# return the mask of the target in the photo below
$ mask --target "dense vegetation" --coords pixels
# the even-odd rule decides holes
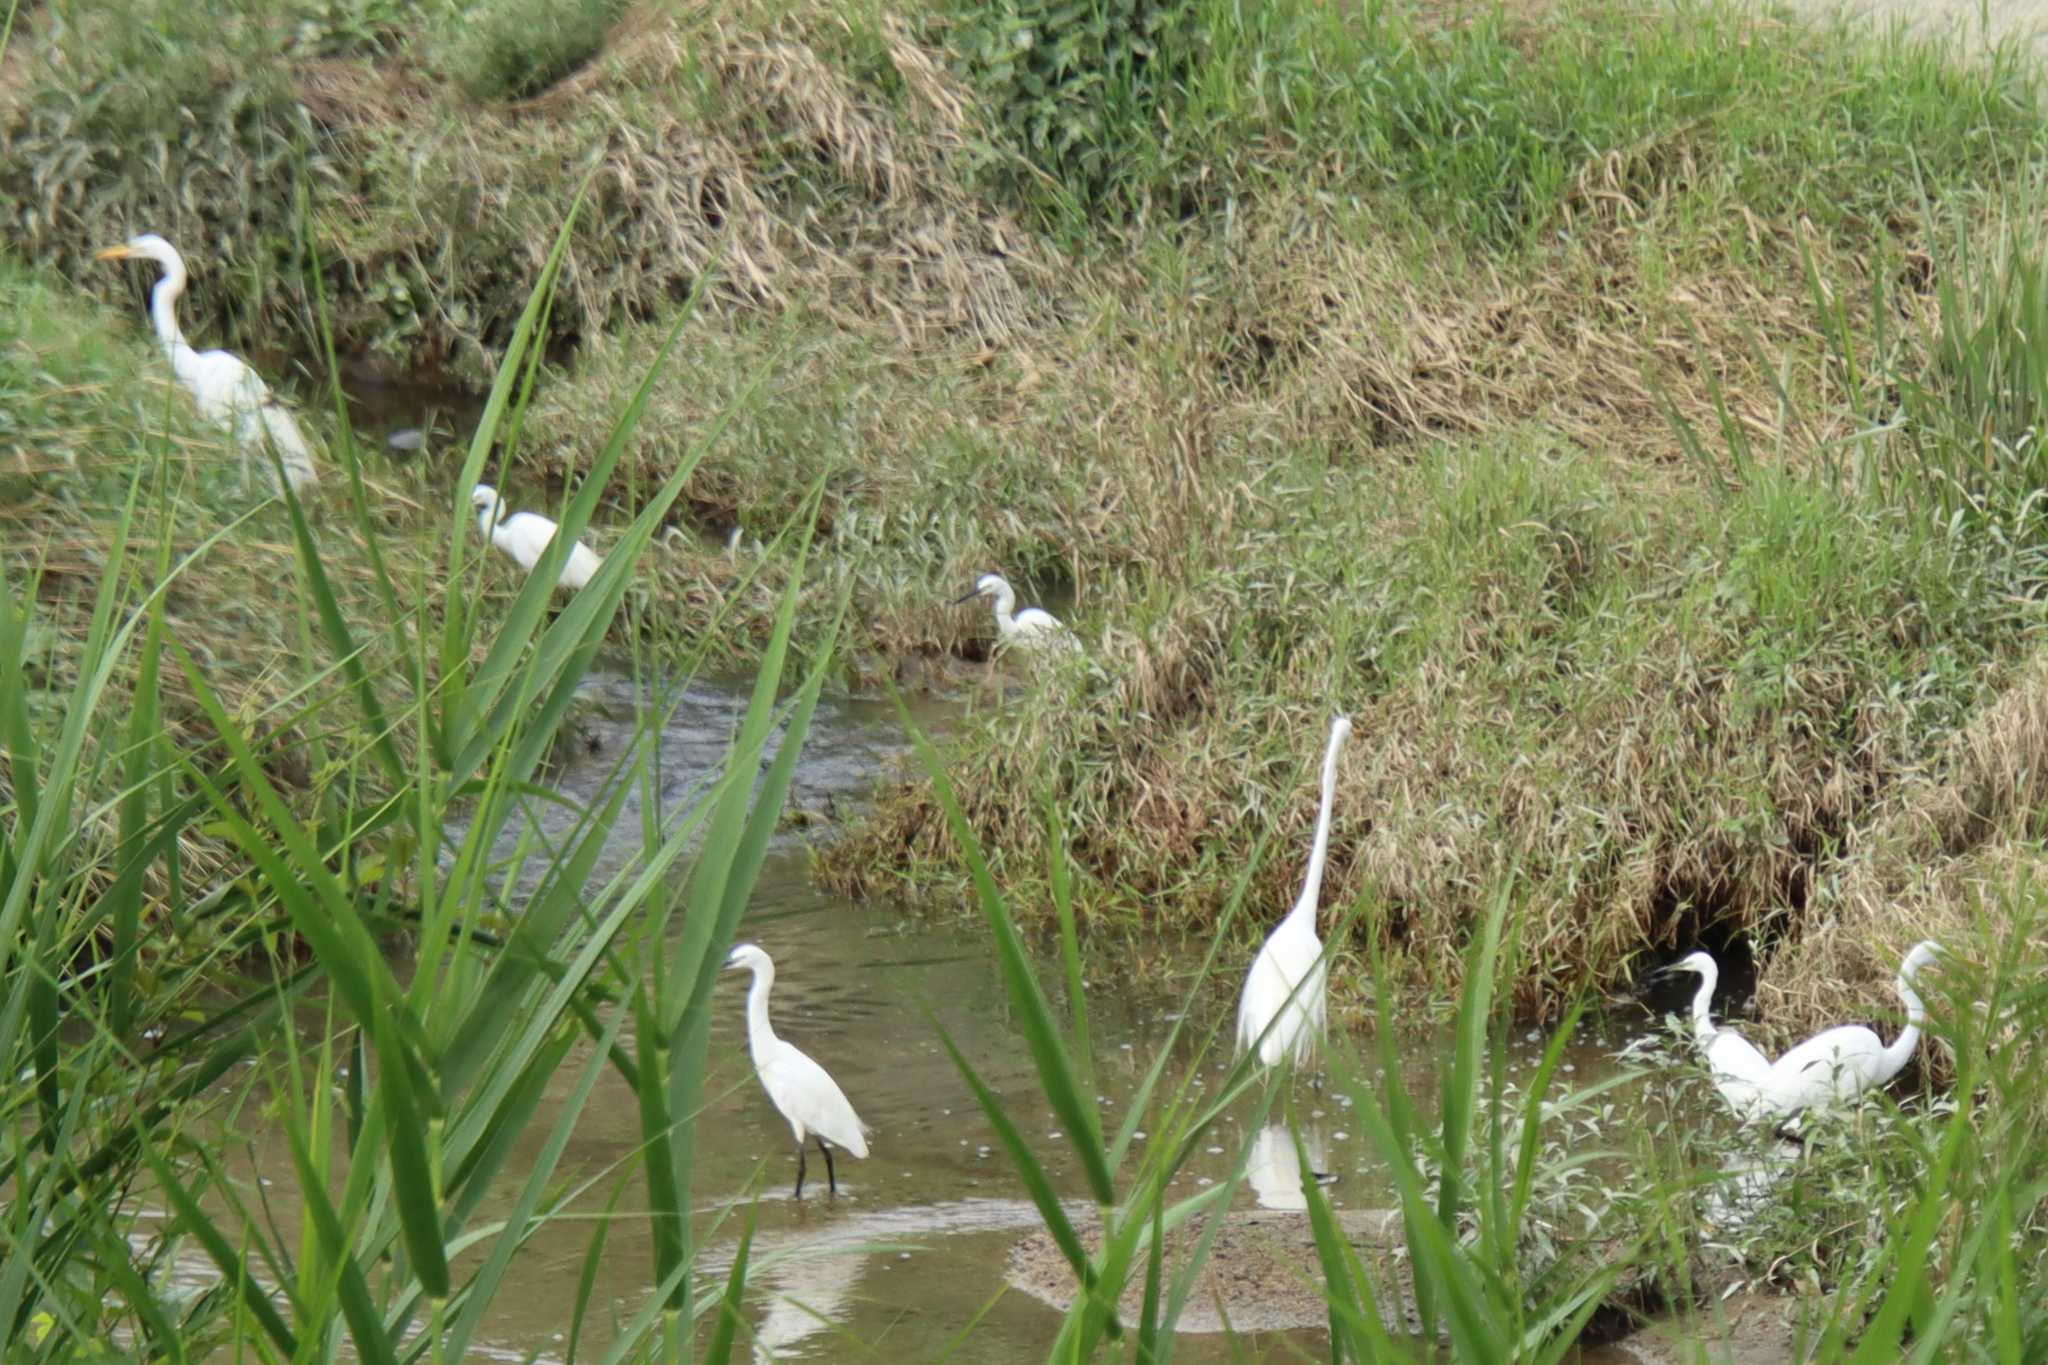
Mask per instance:
[[[908,775],[825,856],[837,884],[983,906],[1056,1105],[1086,1095],[1086,1028],[1060,1038],[1011,928],[1071,921],[1076,952],[1142,934],[1216,953],[1221,977],[1293,895],[1318,740],[1333,709],[1355,715],[1328,882],[1355,1016],[1379,985],[1443,1002],[1460,1029],[1435,1130],[1394,1086],[1355,1097],[1403,1194],[1418,1291],[1466,1359],[1542,1359],[1630,1273],[1668,1303],[1690,1297],[1709,1147],[1644,1141],[1634,1195],[1587,1203],[1534,1136],[1546,1094],[1487,1084],[1489,1041],[1510,1017],[1557,1017],[1674,948],[1705,943],[1752,977],[1762,1035],[1869,1015],[1906,943],[1938,936],[1959,958],[1934,1066],[1952,1101],[1883,1115],[1817,1155],[1800,1216],[1759,1224],[1742,1254],[1764,1279],[1820,1292],[1829,1351],[1929,1358],[2035,1359],[2047,1324],[2038,1052],[2048,955],[2037,912],[2048,678],[2040,653],[2048,293],[2039,227],[2048,117],[2020,49],[1975,52],[1721,4],[1468,7],[1405,1],[616,4],[616,0],[296,0],[211,6],[116,0],[15,10],[0,72],[0,786],[0,1064],[0,1336],[35,1359],[82,1359],[117,1326],[141,1355],[332,1348],[405,1359],[411,1329],[458,1357],[512,1255],[560,1207],[550,1162],[514,1181],[504,1163],[538,1085],[580,1037],[635,1082],[660,1282],[626,1339],[652,1356],[728,1349],[685,1220],[707,981],[731,935],[788,770],[751,794],[784,668],[801,669],[794,734],[821,686],[979,682],[990,622],[949,599],[998,568],[1081,629],[1087,662],[1012,676],[931,771]],[[581,841],[513,875],[490,858],[600,649],[664,680],[743,662],[763,681],[697,854],[663,843],[582,909]],[[310,510],[268,502],[161,377],[129,277],[90,254],[139,230],[163,231],[193,257],[188,331],[269,358],[327,440],[328,489]],[[1205,1136],[1210,1109],[1162,1082],[1086,1160],[1105,1228],[1064,1345],[1107,1349],[1111,1307],[1143,1263],[1174,1155]],[[327,377],[336,354],[498,384],[461,469],[362,453]],[[460,490],[481,477],[584,526],[612,567],[561,611],[479,555]],[[194,1118],[260,1092],[292,1129],[306,1234],[286,1247],[223,1178]],[[1388,1351],[1367,1274],[1324,1237],[1335,1334],[1363,1359]],[[1596,1207],[1626,1256],[1559,1257],[1541,1218]],[[220,1265],[220,1289],[175,1300],[149,1278],[182,1238]],[[126,1221],[139,1190],[178,1213],[178,1235],[131,1253]],[[418,974],[402,980],[378,949],[383,933],[417,937]],[[281,1022],[307,999],[334,1022],[312,1044]],[[1011,1154],[1055,1229],[1062,1220],[1021,1141]],[[306,1065],[347,1065],[352,1085],[305,1086]],[[495,1183],[515,1215],[474,1221]]]

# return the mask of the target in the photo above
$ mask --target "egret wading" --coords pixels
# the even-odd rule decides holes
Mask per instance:
[[[990,573],[981,576],[971,591],[956,599],[953,605],[960,605],[980,597],[991,597],[999,633],[999,646],[1020,648],[1033,652],[1074,652],[1080,649],[1079,641],[1067,627],[1048,612],[1036,607],[1015,611],[1016,595],[1011,585],[1000,575]]]
[[[1896,1039],[1887,1047],[1871,1029],[1856,1024],[1828,1029],[1799,1044],[1757,1072],[1763,1054],[1741,1042],[1745,1055],[1729,1050],[1730,1079],[1724,1082],[1722,1060],[1710,1049],[1717,1087],[1743,1119],[1784,1119],[1804,1110],[1852,1103],[1866,1091],[1885,1085],[1898,1075],[1915,1052],[1925,1020],[1924,1006],[1913,985],[1919,970],[1938,960],[1942,949],[1932,941],[1922,941],[1907,953],[1894,983],[1907,1011],[1907,1022]],[[1707,1004],[1718,976],[1711,956],[1695,952],[1666,970],[1698,972],[1703,978],[1693,1006],[1696,1029],[1721,1037],[1734,1036],[1706,1026]]]
[[[1714,1084],[1733,1112],[1744,1122],[1757,1121],[1770,1116],[1763,1089],[1769,1079],[1770,1060],[1743,1036],[1712,1023],[1710,1012],[1711,999],[1718,983],[1718,967],[1712,956],[1703,951],[1693,953],[1661,970],[1666,973],[1695,972],[1702,979],[1691,1006],[1694,1035],[1707,1061]]]
[[[806,1140],[814,1138],[826,1158],[829,1190],[836,1195],[836,1180],[830,1143],[863,1160],[868,1155],[867,1130],[837,1084],[816,1061],[775,1034],[769,1021],[768,1002],[774,979],[774,966],[768,954],[756,944],[735,946],[725,963],[728,969],[747,967],[753,977],[747,1000],[748,1046],[757,1074],[773,1105],[789,1123],[796,1141],[798,1168],[794,1197],[800,1198],[805,1177]]]
[[[304,494],[317,485],[318,477],[312,450],[291,415],[252,368],[227,350],[196,351],[186,340],[176,318],[176,304],[188,284],[188,272],[181,254],[163,237],[149,233],[97,253],[98,260],[147,259],[157,264],[163,272],[151,291],[149,312],[176,379],[192,393],[201,419],[228,429],[239,451],[268,462],[266,451],[274,451],[286,482],[294,494]]]
[[[487,539],[530,573],[558,531],[557,523],[546,517],[528,511],[507,515],[497,492],[488,485],[478,484],[471,496],[472,505],[479,510],[479,529]],[[602,566],[602,558],[579,540],[572,546],[560,570],[557,586],[581,590]]]
[[[1323,766],[1321,800],[1303,891],[1292,909],[1262,946],[1246,977],[1238,1013],[1237,1050],[1255,1049],[1263,1066],[1304,1065],[1312,1058],[1325,1028],[1327,967],[1316,926],[1321,883],[1325,866],[1340,754],[1352,728],[1350,718],[1338,715],[1333,721]]]

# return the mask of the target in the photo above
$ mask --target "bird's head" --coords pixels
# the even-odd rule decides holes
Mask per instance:
[[[768,965],[770,961],[767,953],[756,944],[748,943],[733,947],[725,962],[725,969],[746,968],[756,970]]]
[[[168,240],[154,233],[139,235],[120,245],[108,248],[96,253],[96,259],[103,261],[134,259],[149,259],[169,269],[183,270],[182,257]]]
[[[1333,721],[1331,733],[1331,744],[1341,744],[1348,740],[1353,728],[1353,723],[1350,717],[1345,715],[1338,715]]]
[[[1691,973],[1703,976],[1712,973],[1717,973],[1716,965],[1711,955],[1703,951],[1696,951],[1659,969],[1656,975],[1661,976],[1679,973]]]
[[[972,590],[955,600],[954,605],[958,605],[980,597],[999,595],[1009,590],[1010,586],[1002,576],[992,573],[980,576]]]

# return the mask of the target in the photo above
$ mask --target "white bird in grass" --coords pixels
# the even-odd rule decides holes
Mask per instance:
[[[532,571],[558,530],[557,524],[547,517],[528,512],[507,515],[495,489],[488,485],[477,484],[471,497],[472,505],[478,509],[480,530],[489,541],[528,571]],[[557,586],[579,589],[586,585],[602,565],[602,558],[579,540],[571,548],[561,567]]]
[[[1247,974],[1238,1012],[1237,1045],[1240,1052],[1256,1046],[1261,1063],[1270,1067],[1288,1061],[1301,1066],[1311,1059],[1325,1028],[1327,967],[1315,925],[1327,850],[1340,753],[1351,731],[1351,719],[1340,715],[1333,720],[1323,767],[1321,801],[1304,887],[1294,907],[1265,942]]]
[[[866,1128],[837,1084],[816,1061],[775,1034],[769,1022],[768,1000],[774,979],[774,966],[768,954],[756,944],[735,946],[726,960],[727,969],[746,967],[754,974],[747,1002],[749,1051],[758,1075],[772,1103],[789,1123],[795,1136],[799,1163],[794,1197],[800,1198],[805,1172],[806,1140],[815,1138],[827,1162],[829,1190],[836,1195],[836,1175],[828,1140],[857,1158],[867,1158]]]
[[[151,291],[150,316],[177,379],[194,395],[201,418],[230,429],[237,448],[268,463],[267,451],[274,450],[292,492],[303,495],[319,482],[312,451],[291,415],[252,368],[227,350],[196,351],[186,340],[176,319],[175,305],[187,286],[188,273],[181,254],[163,237],[147,233],[97,253],[97,260],[147,259],[159,264],[163,273]]]
[[[992,597],[1001,645],[1018,647],[1033,651],[1079,651],[1079,641],[1067,627],[1048,612],[1034,606],[1015,613],[1016,595],[1011,585],[1000,575],[988,573],[978,579],[973,590],[954,601],[953,605],[959,605],[980,597]]]
[[[1857,1024],[1828,1029],[1796,1046],[1756,1073],[1755,1065],[1763,1056],[1738,1038],[1742,1052],[1730,1049],[1718,1056],[1709,1049],[1717,1085],[1742,1119],[1785,1119],[1803,1110],[1852,1103],[1866,1091],[1888,1084],[1904,1068],[1916,1049],[1925,1019],[1924,1006],[1913,985],[1918,972],[1940,956],[1939,944],[1925,940],[1909,950],[1895,981],[1896,988],[1907,1009],[1907,1023],[1890,1046],[1884,1045],[1873,1031]],[[1712,958],[1696,952],[1668,969],[1696,971],[1704,977],[1694,1003],[1696,1031],[1703,1026],[1716,975]],[[1729,1080],[1724,1080],[1722,1057],[1733,1058]],[[1726,1031],[1707,1029],[1709,1033],[1732,1039]]]
[[[1727,1028],[1715,1026],[1711,1020],[1710,1003],[1718,982],[1718,966],[1710,954],[1699,950],[1661,970],[1666,973],[1695,972],[1702,979],[1691,1006],[1694,1035],[1705,1056],[1716,1087],[1740,1120],[1747,1122],[1770,1117],[1771,1111],[1763,1095],[1771,1070],[1769,1059],[1747,1039]]]

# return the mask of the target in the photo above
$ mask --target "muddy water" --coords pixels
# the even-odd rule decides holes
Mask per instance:
[[[869,1160],[839,1159],[839,1194],[828,1195],[815,1149],[802,1202],[791,1199],[795,1165],[789,1131],[752,1078],[742,1018],[747,977],[735,974],[716,1014],[695,1181],[707,1273],[720,1273],[730,1255],[736,1211],[751,1201],[759,1212],[748,1304],[759,1358],[837,1360],[862,1343],[908,1360],[938,1357],[971,1320],[979,1323],[953,1358],[1004,1362],[1043,1355],[1060,1320],[1051,1308],[1005,1283],[1010,1250],[1040,1223],[937,1037],[942,1027],[1001,1095],[1066,1197],[1082,1202],[1087,1191],[1059,1125],[1040,1095],[984,933],[973,921],[925,922],[827,897],[811,884],[801,829],[779,835],[740,935],[767,948],[778,968],[771,1010],[778,1030],[828,1067],[873,1130]],[[737,690],[702,685],[684,692],[660,733],[657,792],[663,808],[644,822],[637,790],[616,827],[614,857],[630,856],[644,827],[673,817],[716,769],[744,702]],[[858,801],[902,743],[892,707],[843,701],[820,707],[790,799],[796,810]],[[1114,1126],[1170,1029],[1178,1006],[1170,987],[1105,979],[1089,984],[1097,1089],[1107,1124]],[[493,1347],[517,1355],[555,1348],[571,1312],[589,1227],[572,1221],[535,1245],[489,1317]],[[1242,1116],[1225,1123],[1176,1183],[1186,1195],[1226,1178],[1247,1141],[1261,1155],[1237,1201],[1242,1208],[1299,1209],[1302,1197],[1278,1134],[1247,1134]],[[1375,1208],[1389,1199],[1341,1098],[1307,1093],[1300,1108],[1306,1137],[1340,1207]],[[641,1136],[632,1095],[608,1072],[577,1130],[569,1164],[588,1173],[632,1169]],[[579,722],[591,748],[557,779],[568,792],[593,799],[631,733],[635,690],[612,678],[589,688],[595,708]],[[612,1229],[599,1290],[600,1318],[627,1317],[639,1307],[651,1278],[652,1250],[644,1222],[628,1219]],[[1219,1336],[1190,1336],[1179,1349],[1189,1361],[1240,1359],[1242,1346],[1320,1356],[1328,1347],[1316,1330],[1254,1334],[1233,1349]],[[1205,1000],[1171,1075],[1194,1063],[1195,1039],[1225,1016],[1229,1000]],[[1585,1081],[1605,1055],[1590,1047],[1573,1065]],[[1527,1036],[1514,1065],[1531,1065],[1540,1041]],[[565,1095],[581,1071],[574,1057],[560,1072]],[[1416,1057],[1416,1075],[1434,1072],[1434,1055]],[[944,724],[948,713],[933,707],[920,722]]]
[[[828,897],[810,883],[803,823],[779,833],[740,934],[763,945],[778,963],[772,1010],[777,1030],[828,1067],[873,1130],[870,1159],[840,1158],[835,1198],[814,1149],[803,1200],[791,1198],[795,1169],[789,1131],[755,1083],[745,1049],[743,973],[731,976],[716,1011],[695,1178],[702,1272],[723,1273],[746,1205],[759,1210],[747,1306],[757,1360],[839,1360],[875,1350],[903,1360],[1014,1361],[1042,1357],[1060,1324],[1057,1311],[1006,1282],[1011,1251],[1041,1224],[939,1042],[943,1027],[1003,1098],[1065,1197],[1083,1203],[1086,1189],[1058,1123],[1040,1096],[984,934],[972,920],[930,923]],[[516,1261],[486,1319],[479,1357],[554,1360],[562,1349],[595,1216],[623,1177],[622,1211],[640,1207],[638,1110],[623,1080],[608,1070],[580,1120],[561,1174],[593,1185],[571,1216],[538,1235]],[[651,769],[615,825],[607,861],[614,866],[637,850],[643,830],[677,817],[714,773],[745,704],[739,689],[697,684],[666,700]],[[891,706],[840,701],[820,706],[791,795],[792,808],[816,810],[859,800],[902,744]],[[1171,1027],[1177,1005],[1169,986],[1109,978],[1089,983],[1101,1112],[1113,1128]],[[1362,1212],[1391,1202],[1345,1103],[1329,1092],[1299,1094],[1305,1135],[1339,1208]],[[1248,1134],[1241,1115],[1225,1122],[1176,1182],[1186,1196],[1225,1178],[1248,1141],[1257,1154],[1238,1209],[1298,1210],[1302,1198],[1278,1133]],[[583,800],[599,797],[650,701],[621,678],[599,679],[577,724],[583,742],[557,783]],[[647,1222],[626,1212],[611,1227],[582,1356],[641,1307],[655,1275]],[[1185,1335],[1178,1354],[1190,1362],[1327,1356],[1327,1340],[1296,1311],[1232,1342],[1220,1335]],[[537,1150],[587,1060],[573,1054],[529,1132]],[[254,1176],[286,1180],[291,1156],[259,1138],[249,1154]],[[1225,1019],[1232,1002],[1215,991],[1189,1022],[1194,1038]],[[1572,1061],[1580,1083],[1607,1063],[1590,1047]],[[1531,1034],[1516,1043],[1515,1067],[1531,1066],[1540,1042]],[[1266,1271],[1297,1283],[1311,1272],[1305,1260]],[[1434,1048],[1414,1056],[1414,1076],[1434,1074]],[[566,818],[544,805],[532,817],[546,831]],[[1195,1064],[1190,1041],[1169,1076]],[[1232,1321],[1268,1321],[1241,1303]],[[943,724],[949,713],[933,708],[922,721]]]

